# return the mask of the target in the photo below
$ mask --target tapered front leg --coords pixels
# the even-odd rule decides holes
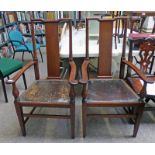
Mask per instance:
[[[20,107],[18,103],[15,103],[15,107],[18,118],[21,129],[23,137],[24,136],[26,136],[26,132],[24,120],[22,107]]]

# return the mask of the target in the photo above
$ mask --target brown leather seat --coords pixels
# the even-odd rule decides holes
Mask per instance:
[[[67,80],[40,80],[36,81],[24,92],[19,96],[20,102],[26,102],[31,104],[33,102],[43,102],[47,103],[51,102],[55,104],[66,103],[64,104],[69,104],[70,99],[69,94],[70,90],[70,86]]]
[[[125,80],[117,79],[108,79],[100,80],[102,79],[97,79],[95,80],[89,80],[88,83],[88,92],[86,99],[88,103],[92,103],[96,102],[96,104],[100,104],[114,103],[116,104],[121,102],[124,104],[131,102],[135,102],[136,103],[139,98],[129,86],[123,81]]]

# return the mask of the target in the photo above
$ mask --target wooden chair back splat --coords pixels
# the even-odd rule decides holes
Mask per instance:
[[[112,37],[111,37],[113,33],[113,19],[109,19],[105,20],[106,19],[102,20],[98,20],[99,22],[99,49],[98,66],[98,78],[111,78],[112,74],[111,75],[112,59]],[[87,18],[86,20],[86,58],[90,57],[89,56],[89,34],[88,27],[89,23]],[[96,18],[91,18],[88,20],[96,20]]]
[[[154,57],[153,58],[155,50],[155,46],[151,45],[152,44],[148,42],[144,42],[144,43],[140,45],[140,50],[139,54],[140,60],[136,62],[140,65],[140,69],[144,74],[148,74],[148,68],[151,64],[152,67],[152,64]]]
[[[45,31],[47,43],[46,50],[47,48],[47,71],[48,77],[47,77],[48,79],[53,78],[60,78],[60,64],[59,47],[59,43],[58,39],[59,41],[58,34],[58,23],[51,23],[47,22],[49,23],[45,23],[45,27],[46,33]]]
[[[47,69],[48,74],[47,78],[50,79],[55,79],[60,78],[60,61],[59,44],[58,27],[59,26],[57,20],[56,22],[52,22],[46,21],[48,22],[45,22],[46,35],[47,45],[46,47],[47,51],[47,67],[48,71]],[[72,59],[72,34],[71,36],[72,32],[71,23],[69,23],[69,36],[70,34],[69,41],[69,60]]]

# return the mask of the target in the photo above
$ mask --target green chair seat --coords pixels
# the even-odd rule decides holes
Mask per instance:
[[[3,78],[20,69],[21,67],[22,69],[23,63],[20,61],[9,58],[0,58],[0,77]]]

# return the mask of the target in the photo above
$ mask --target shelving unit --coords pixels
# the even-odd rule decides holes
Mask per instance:
[[[8,11],[10,12],[0,12],[0,50],[1,56],[8,57],[10,57],[12,55],[13,49],[9,41],[8,34],[10,30],[15,28],[15,24],[17,27],[17,19],[16,12],[12,12]]]

